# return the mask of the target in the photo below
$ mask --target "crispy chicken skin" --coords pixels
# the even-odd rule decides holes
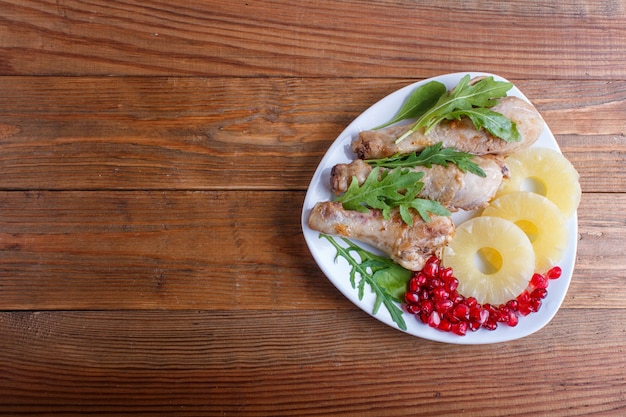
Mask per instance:
[[[463,173],[455,164],[450,164],[446,167],[439,165],[434,165],[430,168],[424,167],[417,167],[411,169],[414,171],[425,172],[422,181],[424,185],[418,197],[437,201],[452,211],[465,210],[472,210],[486,207],[495,194],[502,181],[504,175],[509,175],[501,157],[490,155],[481,156],[476,156],[473,160],[486,172],[486,178],[470,173]],[[358,159],[348,164],[338,164],[331,169],[330,182],[331,189],[336,195],[345,192],[355,176],[359,184],[363,184],[373,168],[364,161]]]
[[[444,147],[451,147],[458,150],[479,155],[494,154],[505,156],[529,147],[537,140],[543,129],[544,123],[540,115],[534,107],[524,100],[513,96],[508,96],[500,100],[491,110],[498,112],[515,122],[522,138],[521,142],[507,142],[490,134],[484,130],[476,130],[470,120],[466,118],[459,120],[441,122],[425,136],[421,129],[410,135],[398,144],[394,143],[410,126],[393,126],[378,130],[363,131],[351,147],[360,159],[371,159],[388,157],[398,153],[404,154],[418,151],[442,141]]]
[[[368,244],[381,250],[397,263],[410,270],[417,271],[422,269],[427,259],[432,255],[440,255],[442,249],[450,240],[454,234],[455,229],[452,220],[448,217],[432,215],[428,223],[424,222],[419,215],[414,215],[413,226],[405,224],[397,211],[393,211],[389,219],[384,219],[380,210],[370,210],[364,213],[356,211],[344,210],[340,202],[318,202],[311,211],[308,222],[309,228],[323,233],[352,238]]]

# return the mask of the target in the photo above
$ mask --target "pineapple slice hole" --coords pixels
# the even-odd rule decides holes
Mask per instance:
[[[527,191],[535,193],[541,195],[545,197],[547,194],[547,186],[545,182],[541,179],[537,177],[527,177],[522,180],[520,186],[520,191]]]
[[[536,224],[530,221],[526,220],[520,220],[515,222],[514,222],[527,236],[532,244],[537,240],[539,234],[539,229]]]
[[[482,273],[486,275],[491,275],[497,273],[502,268],[503,262],[503,258],[501,253],[497,250],[493,248],[489,247],[483,247],[478,250],[475,254],[474,259],[475,267]]]

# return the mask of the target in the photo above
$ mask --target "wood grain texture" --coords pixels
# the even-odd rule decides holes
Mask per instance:
[[[543,415],[560,416],[595,415],[618,416],[625,411],[624,370],[626,363],[623,341],[626,331],[623,320],[605,321],[607,314],[624,319],[625,310],[591,311],[584,317],[589,326],[579,327],[579,310],[562,309],[548,327],[527,338],[504,344],[481,346],[446,345],[414,338],[373,321],[363,312],[304,311],[295,316],[290,312],[218,312],[189,311],[169,312],[17,312],[0,314],[0,364],[4,375],[0,378],[1,408],[5,413],[43,413],[52,409],[67,413],[108,415],[119,413],[150,415],[187,415],[286,416],[290,415],[405,416],[410,409],[411,415],[426,416],[439,415],[500,416],[505,409],[512,415]]]
[[[340,79],[145,78],[59,77],[0,77],[0,144],[2,148],[0,155],[0,189],[36,190],[127,189],[246,189],[305,190],[318,163],[330,144],[355,117],[384,96],[416,80]],[[566,155],[580,172],[583,190],[593,192],[619,192],[626,189],[626,143],[622,120],[626,112],[626,82],[581,81],[569,82],[511,80],[536,104]]]
[[[181,5],[163,2],[52,0],[40,1],[4,0],[0,3],[0,75],[190,75],[259,77],[272,76],[428,77],[446,71],[488,70],[508,77],[558,79],[624,79],[626,72],[626,53],[623,47],[625,6],[622,1],[593,2],[589,1],[534,2],[532,6],[521,0],[491,4],[477,0],[455,5],[433,1],[316,1],[314,5],[304,0],[240,1],[190,0]]]

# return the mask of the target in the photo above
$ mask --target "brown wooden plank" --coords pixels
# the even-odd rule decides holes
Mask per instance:
[[[578,309],[562,309],[547,327],[528,337],[509,343],[479,346],[464,346],[435,343],[409,336],[381,324],[360,312],[304,311],[295,316],[290,311],[207,311],[25,312],[0,313],[0,365],[0,414],[26,413],[35,415],[56,412],[107,415],[116,413],[150,415],[173,413],[177,415],[300,416],[327,415],[366,416],[446,415],[497,416],[507,409],[510,415],[548,415],[555,416],[594,415],[618,416],[626,408],[623,344],[626,309],[587,310],[582,318]]]
[[[152,1],[139,3],[127,1],[39,1],[3,0],[0,24],[0,75],[144,75],[273,76],[425,77],[441,72],[449,72],[488,69],[509,77],[537,77],[553,79],[598,78],[623,78],[626,74],[626,55],[623,48],[625,11],[621,2],[568,1],[531,5],[522,0],[489,4],[476,0],[454,5],[435,1],[415,2],[363,1],[337,2],[330,0],[317,1],[313,8],[308,1],[278,0],[261,2],[192,0],[183,5]]]
[[[0,308],[5,309],[190,309],[238,309],[244,307],[258,309],[338,309],[352,307],[326,279],[315,264],[301,235],[300,214],[304,194],[300,192],[186,192],[164,191],[142,192],[92,192],[0,192]],[[569,307],[610,308],[626,298],[623,267],[626,263],[626,250],[622,243],[626,230],[622,208],[626,202],[626,194],[585,193],[579,212],[579,235],[577,264],[573,282],[565,303]]]
[[[340,79],[148,78],[127,78],[0,77],[0,155],[0,189],[191,189],[256,189],[305,190],[321,157],[331,143],[356,116],[385,95],[416,80]],[[524,80],[517,83],[543,114],[565,153],[580,172],[583,190],[593,192],[623,192],[626,188],[626,141],[623,135],[623,116],[626,112],[626,82],[554,82]]]

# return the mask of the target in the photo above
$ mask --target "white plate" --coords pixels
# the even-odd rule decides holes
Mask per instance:
[[[449,89],[457,85],[461,78],[468,73],[454,73],[440,76],[418,82],[407,86],[387,96],[369,108],[356,118],[339,136],[330,147],[314,173],[303,204],[302,221],[303,234],[312,255],[322,271],[343,295],[371,316],[376,296],[369,291],[367,284],[364,297],[359,301],[357,289],[353,289],[349,280],[350,267],[342,257],[335,261],[336,252],[333,246],[325,239],[319,237],[319,232],[310,229],[307,224],[310,211],[317,202],[332,200],[333,196],[329,187],[329,172],[335,164],[350,162],[356,158],[351,148],[351,144],[357,137],[360,131],[367,130],[384,123],[391,119],[401,107],[407,97],[416,87],[433,80],[441,82]],[[548,293],[539,311],[526,316],[520,316],[519,325],[512,327],[500,324],[496,330],[491,331],[483,329],[460,336],[434,329],[420,322],[415,316],[404,312],[404,319],[407,325],[406,332],[412,335],[435,341],[458,344],[483,344],[503,342],[525,337],[543,328],[556,314],[565,297],[573,273],[577,244],[577,217],[575,213],[567,224],[569,231],[569,247],[559,264],[562,269],[562,275],[559,279],[550,281]],[[533,146],[549,147],[560,152],[557,142],[549,129],[546,125],[540,137]],[[382,305],[374,317],[390,326],[399,329]],[[461,212],[452,214],[452,219],[457,225],[467,218],[471,217],[472,213]],[[529,100],[514,86],[507,94]],[[483,73],[469,73],[471,77],[484,75],[493,76],[496,80],[508,81],[496,75]],[[375,253],[381,253],[372,248],[355,241],[355,243]]]

